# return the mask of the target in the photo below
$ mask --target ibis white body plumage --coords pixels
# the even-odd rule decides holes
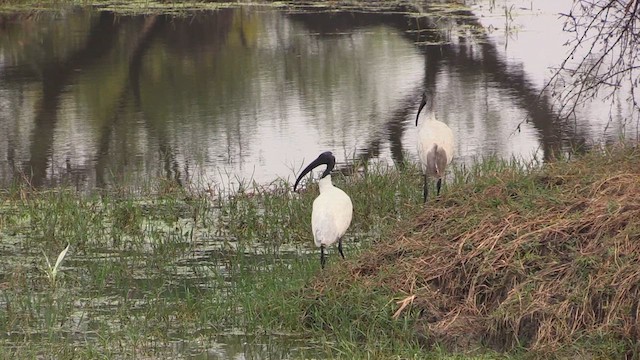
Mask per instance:
[[[315,245],[321,249],[321,265],[323,269],[325,265],[325,259],[324,252],[325,248],[333,244],[337,241],[340,255],[344,258],[344,254],[342,248],[342,238],[346,232],[352,220],[353,207],[350,197],[342,190],[332,185],[330,173],[335,164],[335,159],[331,152],[324,152],[315,160],[304,169],[297,179],[294,185],[294,191],[302,178],[316,167],[323,164],[328,165],[318,183],[320,195],[313,201],[312,217],[311,221],[312,225],[312,229]]]
[[[416,119],[416,126],[418,126],[417,153],[421,163],[421,168],[424,175],[423,200],[426,202],[428,194],[428,182],[430,177],[437,179],[437,194],[439,195],[441,187],[442,179],[445,175],[446,168],[451,162],[454,156],[454,149],[455,147],[453,131],[443,122],[436,120],[433,108],[433,99],[429,97],[425,92]],[[421,109],[427,104],[429,105],[420,122],[418,121]]]
[[[331,181],[331,176],[329,175],[319,180],[319,187],[320,195],[313,201],[312,220],[312,231],[314,236],[314,240],[317,247],[330,246],[340,239],[346,232],[352,219],[352,203],[350,197],[342,190],[334,186]]]

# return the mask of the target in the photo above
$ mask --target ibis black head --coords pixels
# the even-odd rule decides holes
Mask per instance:
[[[416,116],[416,126],[418,126],[418,123],[419,115],[421,111],[425,106],[425,105],[429,104],[428,110],[432,110],[433,101],[433,97],[429,92],[427,89],[427,91],[423,92],[421,103],[419,107],[418,112]]]
[[[333,169],[335,165],[335,158],[331,152],[328,151],[321,154],[303,170],[297,179],[294,185],[294,191],[296,190],[297,186],[301,180],[304,176],[315,168],[321,165],[328,165],[320,178],[323,178],[330,174]]]

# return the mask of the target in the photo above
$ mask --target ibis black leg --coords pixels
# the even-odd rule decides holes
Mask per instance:
[[[343,259],[345,259],[345,255],[344,257],[342,246],[342,242],[341,237],[338,241],[338,248],[339,252]]]
[[[426,203],[428,195],[428,179],[426,173],[424,176],[423,193],[423,202],[425,202]]]
[[[325,259],[324,249],[324,245],[322,245],[320,246],[321,254],[320,260],[321,262],[321,268],[324,269],[326,260]]]
[[[439,197],[441,187],[442,179],[443,178],[439,178],[437,182],[437,194]]]

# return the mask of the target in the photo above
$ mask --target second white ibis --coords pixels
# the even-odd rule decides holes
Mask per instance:
[[[437,178],[437,195],[439,195],[443,178],[445,174],[446,167],[452,161],[454,154],[454,138],[452,130],[443,122],[436,120],[434,112],[434,102],[433,95],[425,90],[416,117],[416,126],[418,126],[418,133],[417,150],[424,176],[423,195],[423,201],[426,202],[428,195],[428,187],[429,177],[433,177]],[[420,113],[425,106],[427,106],[424,116],[424,120],[418,125]]]

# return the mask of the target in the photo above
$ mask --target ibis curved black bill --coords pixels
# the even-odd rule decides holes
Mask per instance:
[[[416,114],[416,126],[418,126],[418,119],[420,116],[420,111],[422,111],[422,109],[427,103],[427,99],[425,99],[425,95],[422,95],[422,102],[420,103],[420,107],[418,109],[418,114]]]
[[[423,92],[422,100],[417,113],[416,118],[416,126],[418,126],[418,121],[420,113],[427,103],[427,96],[426,91],[424,94]]]
[[[317,167],[321,165],[327,165],[327,167],[320,178],[323,178],[330,174],[333,169],[335,165],[335,158],[331,152],[327,151],[328,152],[324,152],[304,169],[298,177],[294,185],[294,190],[295,192],[299,183],[304,176]]]

